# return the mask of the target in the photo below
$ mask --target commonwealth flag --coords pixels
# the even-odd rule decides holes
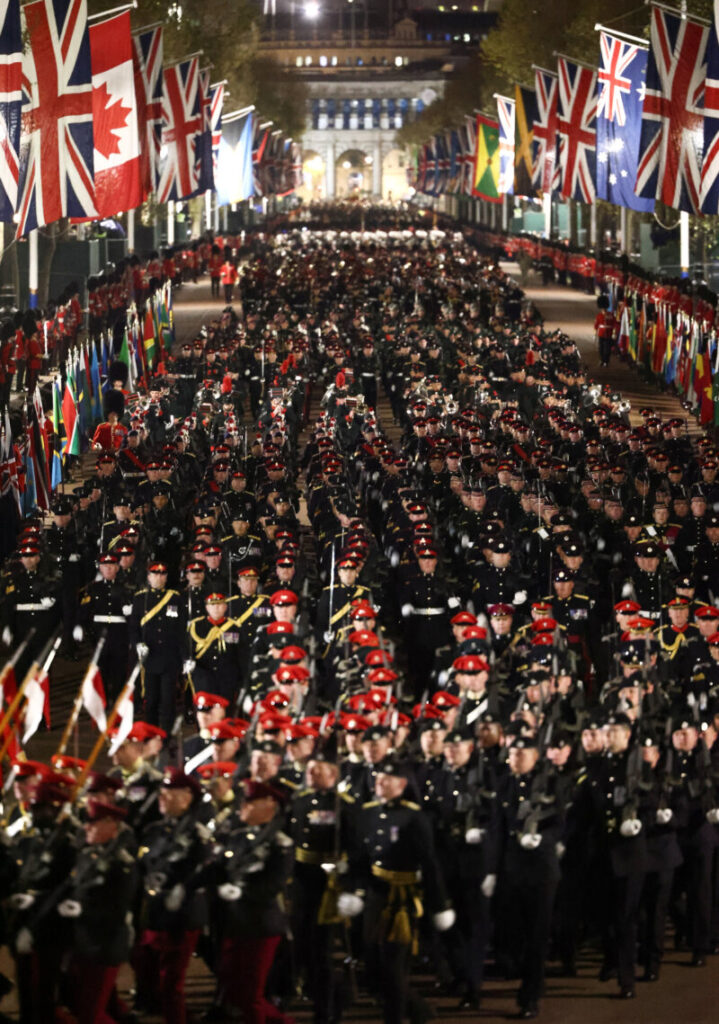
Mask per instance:
[[[476,141],[474,175],[472,194],[477,197],[496,203],[503,202],[499,191],[500,163],[499,122],[479,113],[476,117],[476,127],[477,137]]]
[[[515,84],[515,140],[514,163],[514,194],[530,197],[537,195],[538,191],[533,185],[536,156],[536,144],[534,138],[534,122],[539,118],[535,90]]]

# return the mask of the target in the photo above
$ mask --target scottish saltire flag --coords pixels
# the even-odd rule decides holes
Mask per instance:
[[[600,36],[600,61],[598,70],[597,151],[596,185],[598,198],[639,212],[652,212],[655,200],[638,197],[634,191],[637,170],[642,113],[642,99],[646,83],[647,51],[644,47],[601,31]]]
[[[513,193],[514,171],[515,117],[515,101],[511,98],[496,94],[499,128],[500,163],[499,192],[503,194],[509,194]]]
[[[166,152],[161,160],[157,198],[160,203],[182,199],[192,195],[197,191],[199,179],[198,138],[202,131],[202,115],[199,82],[199,57],[194,57],[164,69],[162,146]]]
[[[84,218],[97,216],[94,193],[92,76],[86,0],[35,0],[22,8],[30,44],[23,54],[23,102],[17,235],[21,236],[33,229],[66,217]]]
[[[706,51],[709,28],[667,9],[653,6],[651,18],[650,50],[648,58],[637,175],[635,191],[642,198],[657,198],[672,208],[696,214],[700,206],[701,176],[704,139],[703,126],[704,85],[706,74]]]
[[[538,115],[535,121],[533,134],[537,147],[534,182],[536,190],[546,193],[557,190],[557,159],[558,105],[558,77],[556,73],[535,66],[535,91]]]
[[[560,56],[558,62],[559,95],[558,112],[558,136],[559,140],[558,161],[560,181],[559,190],[563,196],[591,204],[595,199],[596,149],[597,76],[595,70]]]
[[[217,172],[215,183],[218,205],[225,205],[241,201],[253,196],[253,146],[255,114],[251,111],[230,115],[222,121],[222,134],[219,147]]]
[[[535,91],[526,87],[515,85],[515,128],[514,151],[514,177],[513,190],[515,194],[530,197],[536,195],[537,190],[534,181],[537,148],[534,137],[534,125],[538,116],[537,104]]]
[[[18,198],[20,133],[22,90],[22,45],[20,7],[19,0],[0,0],[0,221],[11,222],[16,211]]]
[[[163,77],[162,73],[163,51],[162,25],[137,32],[133,37],[133,65],[140,141],[141,179],[143,190],[145,196],[157,187],[161,146]]]
[[[719,0],[715,0],[713,22],[709,29],[706,52],[707,62],[704,101],[704,149],[700,193],[700,204],[702,212],[713,215],[719,214],[719,22]]]

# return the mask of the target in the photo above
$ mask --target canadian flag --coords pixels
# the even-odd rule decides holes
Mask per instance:
[[[140,156],[137,107],[135,92],[130,16],[129,11],[91,25],[89,30],[91,54],[93,99],[94,166],[96,207],[99,218],[110,217],[135,208],[141,203]]]
[[[41,668],[29,682],[25,689],[26,703],[24,717],[24,734],[22,740],[24,746],[37,730],[44,717],[47,728],[51,727],[50,716],[49,679],[47,672]]]
[[[95,665],[90,667],[83,680],[82,693],[82,703],[100,732],[104,732],[106,728],[106,697],[101,673],[98,667]]]
[[[109,750],[110,757],[114,754],[124,741],[132,728],[134,721],[134,676],[126,685],[122,692],[121,697],[116,709],[117,713],[117,724]]]

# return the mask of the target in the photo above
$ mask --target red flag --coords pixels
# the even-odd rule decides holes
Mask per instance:
[[[125,12],[92,25],[89,30],[91,51],[93,100],[94,160],[96,206],[99,217],[110,217],[138,206],[142,200],[140,177],[140,153],[129,12]]]
[[[99,731],[104,732],[106,727],[106,698],[100,670],[96,665],[92,672],[87,673],[83,682],[82,691],[82,703],[97,726]]]
[[[24,725],[23,744],[27,743],[37,730],[43,717],[48,730],[51,726],[50,715],[49,678],[46,670],[40,669],[38,673],[30,680],[25,689],[26,702],[24,716]]]

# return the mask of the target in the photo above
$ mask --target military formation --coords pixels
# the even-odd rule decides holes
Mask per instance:
[[[239,299],[181,345],[139,393],[123,396],[116,423],[88,481],[55,499],[49,523],[29,516],[3,569],[1,623],[8,658],[24,640],[17,679],[57,631],[67,656],[83,660],[96,649],[109,711],[136,669],[133,726],[111,725],[108,758],[93,763],[59,752],[48,765],[18,754],[4,795],[2,936],[12,953],[23,1024],[46,1024],[62,1005],[82,1024],[139,1019],[146,1013],[185,1024],[185,975],[192,956],[202,957],[216,984],[206,1020],[286,1021],[303,999],[319,1024],[338,1022],[360,995],[371,996],[385,1024],[428,1020],[433,1010],[411,982],[417,967],[470,1018],[480,1010],[485,975],[512,980],[520,1019],[538,1016],[547,972],[571,978],[585,949],[601,948],[600,980],[625,1000],[642,995],[638,982],[659,982],[667,936],[699,974],[719,945],[719,457],[710,439],[690,439],[683,419],[665,419],[589,382],[575,343],[561,332],[548,332],[513,280],[456,234],[378,229],[369,232],[293,231],[256,242],[238,277]],[[129,961],[135,976],[132,1007],[117,993],[118,968]]]

